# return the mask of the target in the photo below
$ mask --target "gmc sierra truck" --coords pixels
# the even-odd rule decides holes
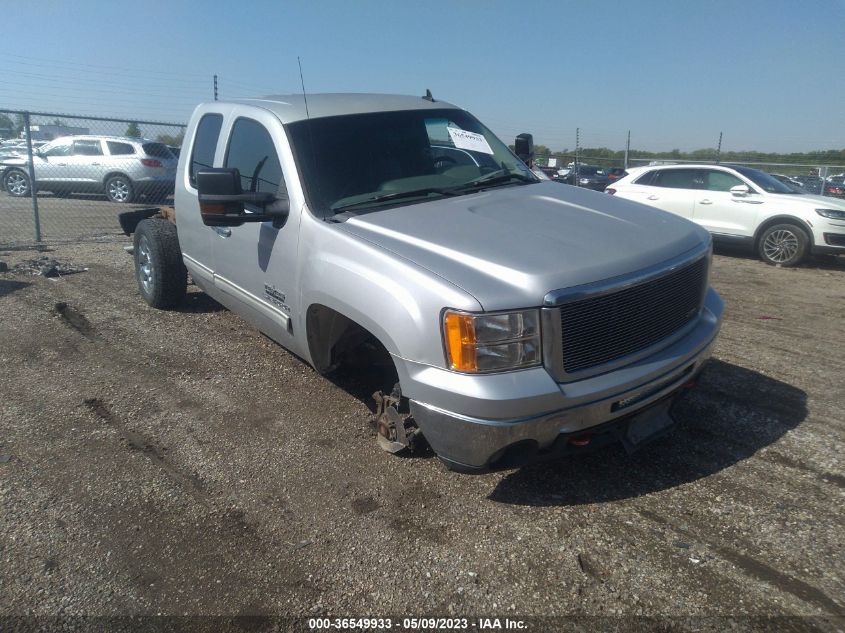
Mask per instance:
[[[173,308],[185,297],[188,273],[199,288],[324,374],[379,349],[393,363],[397,380],[394,390],[377,394],[377,440],[391,452],[413,448],[422,436],[447,466],[467,473],[520,465],[545,456],[576,452],[617,440],[633,451],[673,425],[670,408],[677,392],[690,385],[710,353],[720,327],[723,302],[708,284],[712,241],[707,231],[684,219],[644,205],[537,178],[528,167],[534,146],[530,135],[519,135],[514,152],[465,110],[428,95],[424,97],[352,94],[294,95],[201,104],[192,114],[177,167],[174,208],[126,214],[124,229],[134,235],[134,262],[140,294],[152,307]]]

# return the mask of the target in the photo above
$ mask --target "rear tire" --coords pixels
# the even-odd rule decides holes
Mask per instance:
[[[806,256],[810,239],[803,229],[794,224],[777,224],[766,229],[761,235],[758,242],[758,252],[761,259],[768,264],[777,266],[792,267],[801,263]]]
[[[162,309],[171,309],[178,306],[185,298],[187,286],[187,271],[183,262],[175,225],[163,218],[150,218],[139,222],[134,234],[134,257],[136,278],[141,295],[150,306]]]
[[[130,203],[134,200],[135,194],[131,179],[123,175],[117,175],[109,178],[105,183],[105,193],[107,197],[111,202],[122,203]]]

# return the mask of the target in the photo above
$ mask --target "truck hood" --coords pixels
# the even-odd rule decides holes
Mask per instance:
[[[486,311],[541,306],[547,292],[627,275],[683,254],[711,238],[706,231],[693,223],[665,212],[605,194],[550,182],[494,189],[479,193],[376,211],[351,218],[337,227],[405,258],[453,283],[475,297]]]

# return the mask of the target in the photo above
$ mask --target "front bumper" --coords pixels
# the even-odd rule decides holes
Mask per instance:
[[[423,434],[439,457],[455,469],[469,471],[516,465],[511,458],[514,452],[530,457],[547,451],[561,439],[595,432],[615,423],[620,427],[634,415],[670,397],[697,374],[710,354],[720,327],[723,302],[716,292],[709,288],[698,322],[684,337],[650,356],[604,374],[569,383],[557,384],[544,368],[484,376],[459,375],[437,368],[418,366],[406,361],[397,363],[404,392],[411,399],[411,411]]]

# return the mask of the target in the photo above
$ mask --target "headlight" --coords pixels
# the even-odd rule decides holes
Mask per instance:
[[[845,220],[845,210],[831,209],[815,209],[816,213],[826,218],[833,219],[841,220]]]
[[[579,181],[580,184],[589,184],[590,182],[590,180],[586,178],[581,178]]]
[[[539,365],[541,361],[541,347],[538,310],[533,310],[483,315],[478,315],[448,310],[443,313],[443,333],[448,367],[456,371],[470,373],[482,373],[529,367]]]

